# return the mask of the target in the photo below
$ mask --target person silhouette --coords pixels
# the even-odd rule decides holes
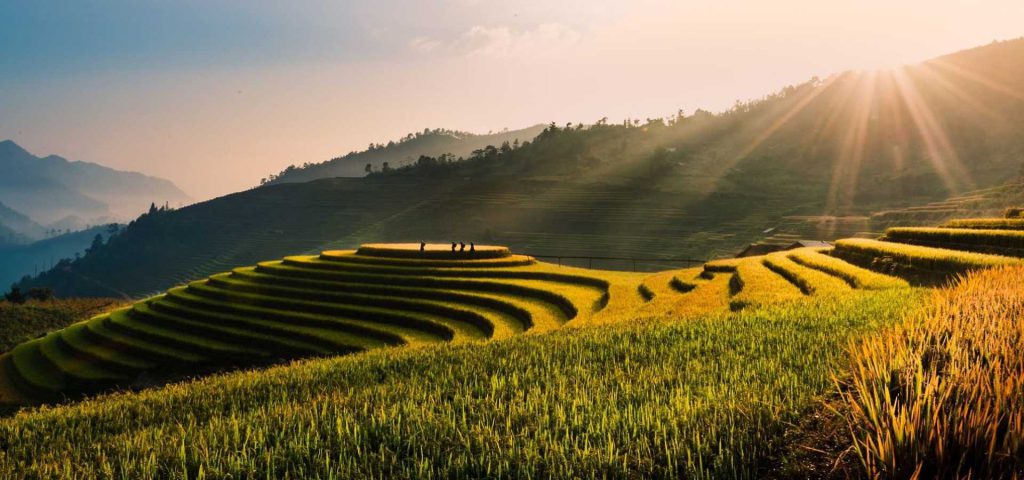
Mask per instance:
[[[464,252],[465,250],[465,244],[462,242],[460,242],[460,252]]]
[[[421,252],[425,251],[425,242],[420,241],[420,250]]]
[[[472,242],[470,244],[470,252],[475,252],[475,244],[476,243]]]
[[[452,242],[451,245],[451,251],[454,252],[456,251],[456,246],[457,246],[456,242]]]

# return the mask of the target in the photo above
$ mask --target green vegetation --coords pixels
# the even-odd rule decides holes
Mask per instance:
[[[899,227],[887,229],[883,240],[929,246],[937,246],[961,250],[1000,254],[1011,256],[1024,256],[1024,231],[1010,230],[997,230],[949,228]]]
[[[0,475],[58,476],[70,462],[83,477],[113,471],[127,477],[341,476],[352,477],[634,476],[756,478],[783,465],[809,477],[792,458],[795,433],[837,438],[837,428],[815,433],[808,418],[846,419],[865,474],[872,476],[1001,476],[1020,465],[1022,407],[1015,392],[1024,367],[1011,352],[1022,340],[1011,325],[1024,304],[1015,285],[1024,259],[958,250],[962,238],[1003,238],[1018,232],[998,229],[892,228],[886,238],[929,236],[939,248],[883,240],[843,239],[833,248],[801,248],[752,257],[716,260],[700,267],[649,274],[580,269],[541,263],[498,246],[452,252],[450,244],[369,244],[361,248],[287,257],[216,274],[22,343],[0,358],[0,400],[7,404],[37,404],[90,395],[95,398],[27,409],[0,421],[0,438],[19,438],[0,454]],[[943,291],[921,318],[925,295],[910,284],[937,284],[968,273],[962,286]],[[209,377],[136,393],[101,394],[107,390],[148,387],[204,374]],[[833,414],[821,408],[837,383],[841,386]],[[298,359],[293,365],[238,372],[226,371],[277,364]],[[972,272],[990,267],[1003,268],[987,275]]]
[[[7,352],[16,345],[51,331],[61,329],[79,321],[119,306],[123,302],[117,299],[97,298],[85,299],[55,299],[43,301],[31,300],[21,304],[0,301],[0,352]]]
[[[1024,399],[1019,393],[1024,380],[1024,356],[1020,348],[1024,340],[1024,291],[1019,284],[1024,268],[1016,266],[971,273],[957,286],[937,292],[922,318],[914,317],[903,324],[859,344],[852,350],[848,377],[843,377],[840,392],[847,408],[843,410],[853,431],[854,447],[870,478],[1013,478],[1019,475],[1024,461]]]
[[[79,477],[104,476],[106,471],[133,478],[189,476],[366,478],[650,476],[704,478],[759,477],[783,447],[783,432],[818,406],[818,399],[832,387],[830,372],[843,362],[843,348],[849,341],[893,322],[918,304],[920,296],[902,291],[865,292],[705,318],[622,323],[515,337],[490,343],[385,350],[341,358],[312,360],[259,372],[237,372],[141,393],[106,396],[67,406],[30,410],[0,421],[0,438],[15,439],[0,457],[0,476]]]

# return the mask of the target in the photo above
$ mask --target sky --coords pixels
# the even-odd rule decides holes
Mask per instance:
[[[37,155],[54,154],[169,178],[198,201],[247,188],[292,163],[318,162],[429,127],[483,132],[538,124],[659,117],[700,108],[717,111],[807,79],[846,70],[897,66],[991,42],[1024,36],[1024,3],[1019,0],[640,0],[618,1],[590,0],[353,0],[349,1],[175,0],[0,1],[0,140],[10,138]]]

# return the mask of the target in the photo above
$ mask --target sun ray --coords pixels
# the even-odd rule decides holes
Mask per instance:
[[[899,93],[915,127],[925,146],[927,157],[947,189],[952,193],[960,192],[962,187],[972,188],[974,184],[969,173],[960,160],[956,151],[932,110],[922,98],[916,86],[903,69],[892,72]]]
[[[957,99],[960,104],[968,106],[979,113],[987,117],[990,121],[1005,122],[1006,118],[998,112],[982,103],[973,96],[949,80],[943,73],[938,71],[932,66],[928,64],[923,64],[913,69],[912,73],[920,77],[923,82],[934,86],[940,88]]]
[[[860,172],[860,167],[863,161],[868,129],[875,98],[875,94],[877,83],[877,73],[873,72],[859,76],[856,88],[856,105],[852,115],[853,127],[847,130],[842,141],[838,158],[835,163],[826,204],[826,211],[836,213],[842,208],[851,206],[855,200],[855,194]]]
[[[790,121],[794,117],[803,110],[816,98],[828,89],[836,80],[837,76],[832,76],[814,87],[810,92],[806,94],[791,108],[778,118],[766,129],[762,132],[748,145],[735,156],[731,163],[734,164],[745,158]]]
[[[1024,93],[1023,93],[989,78],[984,77],[973,72],[966,70],[941,59],[937,59],[927,63],[940,68],[945,71],[971,81],[975,82],[992,90],[1012,97],[1018,100],[1024,101]]]

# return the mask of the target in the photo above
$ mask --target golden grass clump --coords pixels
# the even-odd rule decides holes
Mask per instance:
[[[858,344],[851,350],[851,378],[839,384],[856,450],[869,476],[891,478],[1019,478],[1024,472],[1024,348],[1024,289],[1021,285],[1024,267],[1008,266],[969,274],[957,285],[937,291],[924,314],[910,318],[905,324]]]

